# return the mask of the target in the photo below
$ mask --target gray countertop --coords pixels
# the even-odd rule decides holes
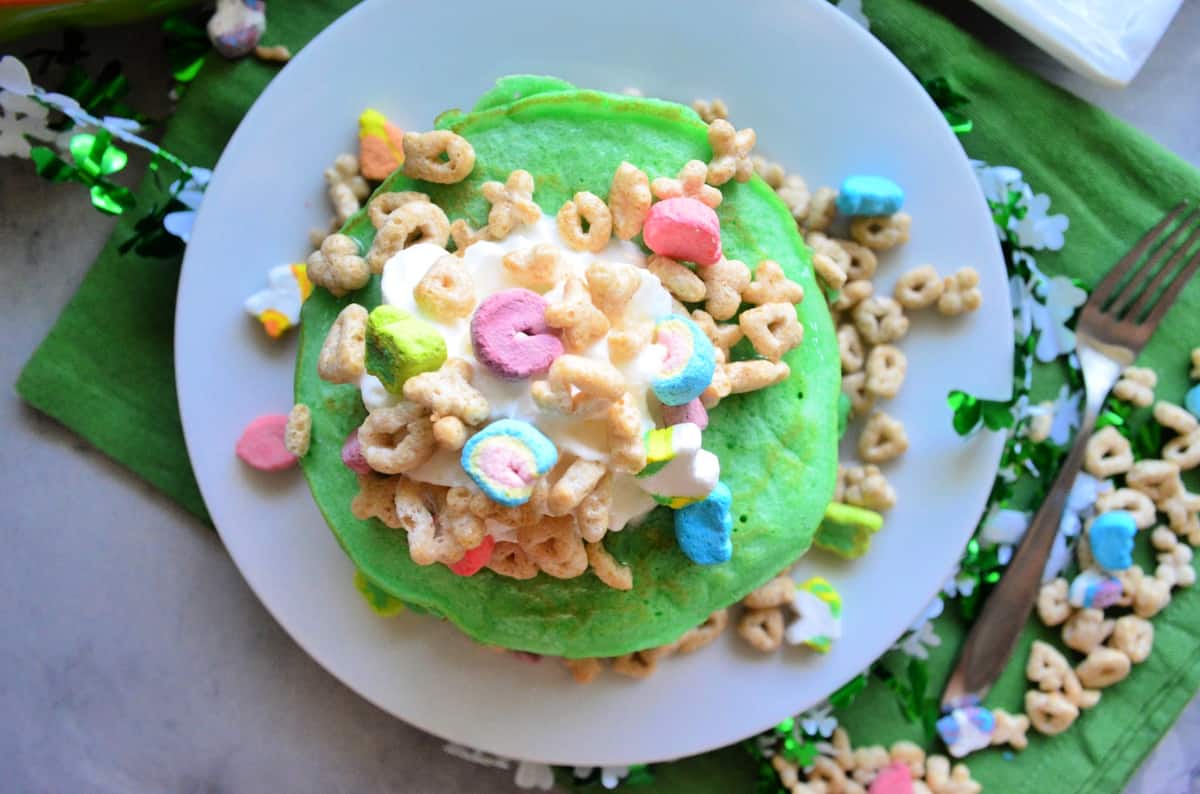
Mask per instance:
[[[2,497],[8,544],[0,566],[0,790],[18,792],[213,792],[294,791],[515,792],[512,773],[476,766],[442,754],[441,743],[366,703],[326,673],[283,633],[245,584],[214,534],[161,495],[54,422],[30,410],[11,393],[0,404]],[[24,161],[0,158],[0,324],[0,382],[11,384],[83,276],[114,223],[89,207],[78,186],[46,184]],[[1190,0],[1135,83],[1125,90],[1103,89],[1074,76],[982,14],[965,13],[968,23],[1010,56],[1129,121],[1200,167],[1200,2]],[[1200,705],[1194,701],[1127,789],[1126,794],[1199,793]],[[126,61],[140,108],[163,108],[167,72],[158,49],[154,26],[94,33],[90,38],[94,67],[117,53]]]

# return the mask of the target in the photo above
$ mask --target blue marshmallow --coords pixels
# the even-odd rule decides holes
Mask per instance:
[[[1189,389],[1185,397],[1184,403],[1187,410],[1194,416],[1200,418],[1200,383]]]
[[[836,203],[839,212],[845,215],[862,215],[873,216],[894,214],[900,210],[904,201],[904,193],[901,187],[891,180],[884,177],[867,175],[853,175],[846,178],[841,184]]]
[[[719,481],[716,486],[703,500],[676,510],[674,517],[677,542],[684,555],[699,565],[712,565],[728,561],[732,555],[732,544],[731,540],[732,522],[731,507],[732,495],[727,485]]]
[[[1096,516],[1089,530],[1089,541],[1093,557],[1098,565],[1107,571],[1119,571],[1127,569],[1133,565],[1132,553],[1135,535],[1137,531],[1133,515],[1126,511],[1113,511]]]

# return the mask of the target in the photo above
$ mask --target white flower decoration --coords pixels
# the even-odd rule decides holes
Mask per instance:
[[[1042,575],[1042,583],[1048,582],[1058,576],[1060,572],[1066,568],[1071,559],[1071,547],[1065,534],[1060,531],[1056,536]]]
[[[600,768],[600,779],[603,787],[610,790],[615,789],[624,778],[628,777],[630,771],[628,766],[604,766]],[[579,779],[585,778],[592,774],[596,767],[580,767],[578,766],[574,768],[574,776]]]
[[[830,738],[838,726],[838,719],[833,714],[833,705],[826,701],[813,707],[799,715],[801,729],[805,734]]]
[[[1056,276],[1044,282],[1045,303],[1035,299],[1030,302],[1029,307],[1032,323],[1040,332],[1035,354],[1039,361],[1049,362],[1066,353],[1076,350],[1076,335],[1066,324],[1087,300],[1087,292],[1076,286],[1068,277]]]
[[[1047,215],[1051,199],[1045,194],[1029,195],[1030,189],[1025,185],[1026,197],[1018,205],[1025,209],[1024,217],[1010,219],[1009,228],[1014,231],[1021,246],[1041,250],[1060,250],[1064,244],[1064,233],[1069,226],[1069,219],[1063,214]]]
[[[169,213],[163,218],[163,226],[167,231],[185,242],[189,241],[192,228],[205,191],[211,179],[212,174],[211,170],[202,168],[192,168],[188,181],[176,180],[170,187],[170,191],[188,209]]]
[[[526,761],[520,761],[515,771],[514,782],[519,788],[526,789],[551,790],[554,785],[554,775],[552,767],[546,764]]]
[[[929,653],[928,649],[940,646],[942,641],[935,631],[932,622],[923,624],[920,628],[905,635],[896,647],[908,656],[924,660],[928,658]]]
[[[1068,386],[1064,384],[1061,388],[1053,407],[1054,414],[1049,437],[1055,444],[1064,445],[1068,442],[1073,431],[1080,425],[1080,405],[1082,396],[1073,394]]]

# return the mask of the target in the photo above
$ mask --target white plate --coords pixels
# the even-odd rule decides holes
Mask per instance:
[[[1004,0],[974,0],[977,4],[1071,69],[1095,81],[1114,87],[1122,87],[1132,81],[1169,26],[1183,0]]]
[[[739,741],[822,699],[880,655],[921,612],[951,570],[980,514],[996,468],[1002,440],[987,434],[965,442],[952,431],[945,396],[952,387],[995,398],[1009,393],[1012,329],[1006,274],[987,209],[960,145],[922,89],[884,47],[822,0],[780,0],[709,7],[701,16],[690,3],[611,0],[601,14],[546,0],[486,4],[449,0],[433,5],[378,0],[360,5],[320,35],[283,70],[250,110],[219,161],[192,236],[179,287],[176,334],[177,380],[182,420],[197,479],[221,537],[252,589],[297,642],[333,674],[376,705],[438,736],[511,757],[555,763],[603,765],[666,760]],[[765,658],[747,650],[731,632],[701,653],[670,660],[659,674],[641,683],[609,675],[587,687],[573,685],[557,663],[532,664],[474,647],[449,624],[406,613],[391,621],[374,616],[351,585],[353,569],[322,520],[299,473],[264,475],[247,470],[232,453],[239,432],[254,416],[290,407],[294,342],[273,345],[241,310],[243,298],[262,286],[267,268],[306,256],[306,231],[328,219],[319,171],[339,152],[355,148],[355,118],[366,105],[379,108],[406,128],[428,128],[434,115],[450,106],[468,107],[500,74],[553,73],[585,86],[617,90],[630,85],[661,97],[721,96],[731,103],[738,122],[756,127],[763,150],[817,184],[835,184],[848,172],[883,172],[906,186],[915,240],[885,259],[880,285],[888,293],[898,272],[928,261],[947,269],[973,264],[981,273],[986,308],[969,318],[945,322],[932,313],[918,317],[903,344],[909,360],[908,385],[888,409],[906,422],[912,448],[890,472],[901,498],[868,556],[848,565],[816,552],[803,562],[803,574],[825,574],[844,595],[844,635],[827,657],[795,648]]]

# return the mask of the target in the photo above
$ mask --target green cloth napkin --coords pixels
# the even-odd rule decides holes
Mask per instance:
[[[949,17],[974,13],[953,2],[926,6],[914,0],[866,0],[872,30],[920,79],[943,76],[970,99],[974,130],[962,139],[970,156],[1020,168],[1036,191],[1051,196],[1053,210],[1071,218],[1065,249],[1037,257],[1042,270],[1094,281],[1168,208],[1184,198],[1200,199],[1200,174],[1150,140],[1109,115],[1027,73],[984,47]],[[66,424],[205,520],[206,513],[186,459],[175,398],[171,333],[178,263],[118,254],[117,245],[131,234],[132,218],[123,219],[74,298],[21,375],[16,389],[29,403]],[[1155,618],[1155,652],[1067,732],[1050,740],[1031,733],[1030,748],[1019,754],[988,751],[970,759],[973,773],[988,791],[1009,794],[1118,792],[1200,685],[1200,588],[1178,591],[1169,609]],[[215,59],[199,75],[173,120],[163,144],[192,164],[211,165],[247,108],[275,72],[252,59],[233,64]],[[734,747],[655,768],[654,792],[729,792],[752,790],[757,768],[742,749]],[[1141,359],[1160,372],[1159,395],[1180,401],[1186,388],[1188,349],[1199,340],[1200,289],[1188,288]],[[856,744],[921,738],[921,728],[904,720],[890,691],[875,682],[841,715]],[[291,4],[284,13],[270,14],[271,38],[298,48],[353,3],[349,0]],[[989,699],[989,705],[1019,711],[1025,687],[1023,668],[1029,642],[1050,633],[1032,623],[1015,658]],[[930,672],[936,688],[944,681],[965,629],[953,615],[936,625],[944,643],[930,655]],[[139,195],[162,195],[148,178]]]

